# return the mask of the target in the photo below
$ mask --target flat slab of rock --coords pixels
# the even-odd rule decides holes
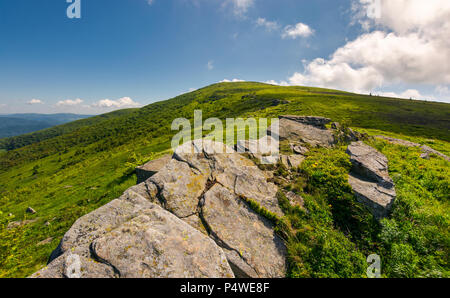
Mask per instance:
[[[366,205],[375,217],[378,219],[388,216],[396,195],[394,184],[388,173],[388,161],[385,156],[373,148],[360,141],[349,144],[347,152],[350,156],[350,160],[352,163],[352,170],[349,176],[349,182],[358,200]]]
[[[328,118],[323,117],[311,116],[305,116],[287,115],[283,115],[278,118],[280,119],[285,119],[308,125],[314,126],[322,128],[325,128],[325,125],[330,124],[332,120]]]
[[[159,158],[151,161],[141,166],[136,167],[137,183],[138,184],[142,183],[143,182],[153,176],[171,160],[171,155],[169,154]]]
[[[202,213],[202,217],[207,225],[211,235],[221,245],[228,257],[230,264],[238,277],[284,277],[286,270],[286,249],[281,239],[274,233],[273,224],[263,217],[257,214],[242,200],[228,189],[216,183],[204,196],[205,201]]]
[[[363,179],[359,176],[355,176],[351,174],[349,176],[349,182],[356,196],[358,201],[366,205],[371,211],[374,216],[378,219],[380,219],[388,216],[393,203],[396,197],[396,193],[394,188],[386,188],[379,184],[374,182],[367,181]]]
[[[324,147],[328,148],[334,145],[336,142],[332,131],[325,128],[325,124],[326,124],[332,121],[326,118],[320,117],[290,116],[279,116],[279,140],[289,140],[290,142],[305,143],[313,147]],[[273,135],[276,133],[269,127],[268,131]]]
[[[389,175],[388,170],[388,160],[383,154],[379,152],[375,149],[361,141],[357,142],[354,142],[349,145],[346,153],[350,155],[350,160],[352,164],[352,172],[371,181],[377,182],[389,187],[393,187],[393,182]]]
[[[302,163],[305,159],[305,157],[301,155],[281,155],[280,158],[281,163],[288,168],[298,168]]]

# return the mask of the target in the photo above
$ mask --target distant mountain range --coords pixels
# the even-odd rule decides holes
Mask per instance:
[[[0,114],[0,138],[16,136],[41,130],[43,129],[70,122],[91,117],[91,115],[66,114],[60,113],[62,114]]]

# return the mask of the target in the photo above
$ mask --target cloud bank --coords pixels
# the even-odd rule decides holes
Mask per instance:
[[[288,80],[291,85],[306,85],[342,89],[355,92],[368,92],[398,84],[438,85],[443,86],[450,84],[450,40],[450,0],[399,0],[393,1],[381,0],[377,18],[367,16],[372,0],[360,0],[353,3],[354,21],[361,25],[365,32],[354,40],[337,49],[329,58],[317,58],[304,64],[304,73],[296,72]],[[291,27],[286,34],[292,37],[301,32],[308,32],[304,29]]]

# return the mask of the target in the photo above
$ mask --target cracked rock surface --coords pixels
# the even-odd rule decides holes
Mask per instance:
[[[250,208],[246,202],[249,198],[276,215],[283,216],[276,197],[277,188],[253,162],[220,143],[205,141],[203,145],[196,140],[178,148],[169,162],[148,180],[127,190],[121,197],[78,219],[65,235],[57,249],[53,252],[47,267],[36,273],[31,277],[65,277],[68,269],[67,259],[72,253],[80,257],[82,277],[284,277],[286,270],[286,249],[282,240],[274,233],[273,224]]]
[[[81,266],[78,271],[82,277],[90,278],[113,277],[123,277],[127,278],[144,277],[235,277],[222,250],[213,240],[167,211],[132,190],[128,190],[123,196],[88,214],[78,219],[64,237],[54,254],[54,258],[47,267],[35,273],[32,277],[56,278],[71,275],[66,271],[73,267],[70,256],[75,255],[79,258]]]
[[[352,163],[352,170],[349,176],[349,182],[358,200],[366,205],[371,211],[374,216],[379,219],[388,216],[396,195],[394,184],[388,173],[388,161],[385,156],[373,148],[360,141],[351,143],[347,148],[347,152],[350,156],[350,160]]]
[[[331,148],[336,142],[332,130],[327,129],[325,125],[331,122],[331,120],[323,117],[301,116],[279,116],[279,140],[288,140],[292,142],[297,142],[301,144],[307,144],[313,147],[322,147]],[[273,134],[272,130],[270,127],[269,130]]]

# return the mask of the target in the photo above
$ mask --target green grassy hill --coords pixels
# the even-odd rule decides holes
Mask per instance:
[[[450,156],[450,104],[367,96],[326,89],[299,87],[283,87],[248,82],[216,84],[164,101],[155,103],[139,109],[125,110],[78,121],[35,133],[0,141],[0,149],[9,149],[0,153],[0,277],[25,277],[44,266],[51,251],[56,247],[62,236],[77,218],[111,201],[136,182],[134,167],[163,154],[169,150],[172,136],[176,133],[170,130],[172,120],[179,117],[192,119],[195,109],[202,109],[204,119],[211,117],[223,119],[230,117],[274,117],[285,114],[325,116],[370,134],[384,134],[424,143]],[[333,267],[344,268],[338,255],[348,250],[347,256],[342,256],[351,268],[360,268],[350,261],[356,258],[351,251],[355,250],[362,255],[379,248],[386,255],[391,255],[393,251],[403,257],[402,249],[409,252],[407,261],[393,260],[389,276],[416,276],[403,264],[412,260],[421,276],[431,272],[448,273],[448,242],[449,192],[448,163],[435,157],[430,164],[423,164],[417,152],[378,142],[376,146],[393,161],[392,167],[400,176],[400,192],[404,197],[398,217],[389,222],[389,228],[395,239],[384,243],[382,237],[383,227],[364,226],[366,218],[354,219],[356,228],[345,228],[339,218],[331,195],[313,183],[317,173],[311,167],[314,163],[305,163],[302,176],[311,187],[302,188],[305,196],[311,198],[311,210],[317,210],[317,217],[298,219],[295,209],[287,220],[291,226],[301,225],[306,229],[320,227],[322,232],[305,232],[309,240],[304,242],[297,239],[290,246],[290,276],[347,276],[349,272],[341,272]],[[342,176],[329,171],[331,166],[339,168],[339,174],[345,173],[347,165],[339,163],[344,157],[341,149],[333,153],[337,160],[328,162],[322,170],[323,179],[333,178],[342,187]],[[21,220],[32,220],[28,225],[7,229],[8,223]],[[414,258],[432,253],[434,259],[422,264]],[[310,160],[323,160],[323,152],[311,152]],[[38,212],[34,215],[24,213],[29,205]],[[362,226],[370,230],[372,235],[360,234]],[[415,171],[411,163],[421,167],[427,172]],[[327,272],[322,269],[328,262],[334,263]],[[439,233],[437,243],[427,243]],[[340,242],[339,248],[324,248]],[[328,256],[323,261],[316,253]],[[426,236],[416,231],[426,231]]]

